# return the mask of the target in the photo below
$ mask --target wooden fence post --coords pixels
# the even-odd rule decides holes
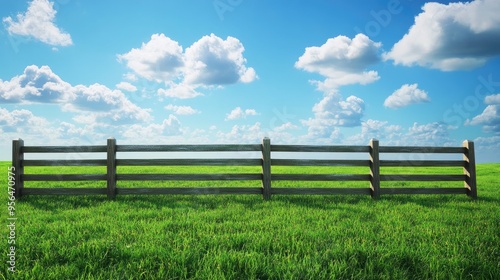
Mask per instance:
[[[462,143],[465,150],[463,157],[464,161],[466,162],[463,170],[466,177],[466,181],[465,179],[464,185],[468,190],[467,195],[473,198],[477,198],[476,172],[475,154],[474,147],[474,142],[472,141],[466,140]]]
[[[12,166],[15,169],[11,171],[15,174],[14,179],[15,182],[14,195],[16,198],[20,198],[22,196],[22,192],[24,187],[24,183],[22,179],[22,175],[24,174],[24,167],[22,163],[24,159],[24,154],[22,148],[24,145],[24,140],[20,139],[13,140],[12,149]]]
[[[270,152],[271,154],[270,140],[269,138],[265,137],[262,142],[262,175],[263,199],[267,200],[271,198],[271,157]]]
[[[371,194],[372,198],[378,198],[380,194],[380,172],[379,149],[379,141],[376,139],[371,139],[370,142],[370,180]]]
[[[107,139],[107,194],[108,198],[114,198],[116,195],[116,139],[114,138],[111,138]]]

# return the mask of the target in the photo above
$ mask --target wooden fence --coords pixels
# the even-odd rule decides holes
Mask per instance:
[[[15,169],[15,194],[17,198],[23,195],[77,195],[104,194],[111,198],[123,194],[261,194],[266,201],[274,194],[284,195],[289,194],[318,194],[322,195],[343,194],[366,194],[375,198],[385,194],[465,194],[473,198],[477,198],[474,146],[472,141],[464,141],[462,147],[423,147],[379,146],[379,140],[372,139],[368,146],[349,146],[271,145],[269,138],[264,138],[261,144],[247,145],[117,145],[115,138],[109,138],[106,145],[96,146],[24,146],[23,139],[13,140],[13,149],[12,164]],[[117,166],[261,166],[261,172],[255,173],[194,174],[117,174]],[[260,181],[259,186],[251,187],[217,187],[195,188],[191,187],[133,188],[117,188],[117,181],[218,181],[216,180]],[[125,152],[139,153],[152,152],[230,152],[238,154],[252,152],[261,152],[261,158],[190,158],[160,159],[119,159],[116,154]],[[369,167],[369,174],[277,174],[271,172],[271,166],[348,166]],[[25,174],[24,166],[107,166],[107,174]],[[273,188],[272,183],[276,181],[366,181],[367,188],[312,187]],[[463,167],[463,174],[380,174],[380,168],[385,166],[428,167]],[[30,181],[106,181],[107,188],[24,188],[24,183]],[[367,154],[367,160],[349,159],[307,159],[295,157],[291,159],[271,158],[271,152],[304,153],[346,153]],[[464,187],[449,188],[410,188],[406,187],[392,188],[381,188],[381,181],[463,181]],[[382,153],[463,154],[463,160],[379,160]],[[27,153],[106,153],[106,159],[78,159],[50,160],[24,159]]]

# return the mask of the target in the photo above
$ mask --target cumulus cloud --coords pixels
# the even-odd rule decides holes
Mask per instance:
[[[467,119],[465,123],[467,125],[483,125],[483,129],[487,132],[491,132],[495,134],[500,135],[500,94],[496,94],[485,97],[485,102],[488,106],[484,110],[482,113],[476,116],[471,120]]]
[[[399,108],[414,104],[425,102],[430,102],[430,98],[428,96],[427,92],[418,88],[418,84],[405,84],[395,91],[384,101],[384,106],[391,108]]]
[[[70,34],[66,33],[55,25],[55,18],[57,11],[55,11],[53,7],[54,3],[47,0],[33,0],[29,5],[27,11],[23,14],[17,14],[16,18],[14,19],[10,17],[3,18],[3,22],[5,23],[7,31],[12,34],[31,37],[44,43],[55,46],[68,46],[73,44]]]
[[[263,130],[260,122],[256,122],[255,124],[251,125],[234,125],[229,132],[218,132],[217,135],[218,141],[224,143],[260,143],[265,136],[269,136]]]
[[[165,109],[172,111],[176,114],[179,115],[191,115],[199,113],[199,111],[195,109],[194,109],[190,106],[177,106],[170,104],[166,106],[165,105]]]
[[[66,111],[84,114],[82,118],[105,121],[113,123],[120,122],[141,122],[150,120],[152,118],[148,109],[144,109],[131,102],[120,90],[113,90],[103,85],[95,84],[90,86],[78,85],[74,86],[64,81],[47,66],[39,67],[32,65],[25,68],[23,74],[14,77],[9,81],[0,81],[0,103],[16,103],[20,104],[31,103],[39,103],[56,104],[62,107]]]
[[[202,96],[203,94],[197,91],[196,92],[196,88],[188,84],[182,83],[178,84],[172,83],[168,83],[169,87],[166,89],[161,88],[157,90],[158,95],[163,96],[180,99],[186,99],[193,98],[198,96]]]
[[[31,111],[23,109],[10,111],[4,108],[0,108],[0,129],[4,134],[12,133],[14,137],[19,137],[19,135],[33,135],[39,137],[44,137],[51,138],[57,135],[51,127],[51,123],[46,119],[42,117],[35,116]]]
[[[313,106],[314,117],[307,120],[302,120],[302,124],[309,127],[308,132],[309,137],[328,138],[337,137],[339,134],[338,127],[348,127],[359,126],[363,115],[365,106],[363,100],[355,96],[350,96],[346,99],[344,101],[339,93],[325,95],[325,96],[322,100]]]
[[[185,50],[175,41],[163,34],[153,34],[150,40],[139,48],[135,48],[127,53],[118,56],[118,60],[125,63],[137,75],[147,79],[165,83],[167,89],[159,89],[157,94],[177,98],[191,98],[201,95],[195,88],[202,87],[220,86],[237,83],[249,83],[258,78],[254,69],[246,66],[246,60],[243,56],[244,48],[242,43],[236,38],[228,36],[225,40],[213,34],[201,38]]]
[[[0,103],[30,103],[34,102],[45,103],[58,103],[66,101],[73,98],[71,91],[71,85],[68,83],[63,81],[58,75],[54,74],[48,66],[39,67],[32,65],[25,68],[23,74],[14,77],[9,81],[0,81]]]
[[[169,115],[168,119],[164,119],[162,123],[158,124],[152,124],[145,126],[136,124],[132,125],[121,134],[126,138],[139,139],[150,139],[155,137],[164,136],[172,136],[181,134],[180,123],[178,119],[173,115]]]
[[[133,85],[128,82],[120,82],[120,83],[116,85],[116,88],[126,91],[130,92],[134,92],[137,91],[137,87]]]
[[[416,121],[408,130],[405,136],[406,140],[405,139],[406,145],[415,145],[419,146],[426,145],[435,145],[439,146],[443,145],[447,146],[452,145],[457,145],[450,139],[450,130],[454,128],[442,122],[434,122],[426,124],[418,124]]]
[[[226,119],[224,120],[234,120],[238,119],[245,118],[248,116],[254,116],[259,114],[253,109],[246,109],[244,110],[240,108],[242,107],[236,107],[236,108],[226,115]]]
[[[126,54],[118,55],[118,61],[125,61],[127,66],[137,74],[149,80],[166,81],[175,80],[181,73],[184,64],[182,47],[175,41],[167,37],[163,34],[153,34],[149,42],[145,43],[144,42],[140,48],[134,48]]]
[[[373,42],[365,34],[357,34],[353,39],[343,36],[328,39],[325,44],[319,47],[315,46],[306,48],[304,53],[295,64],[295,67],[306,71],[320,74],[327,79],[322,82],[315,82],[320,90],[323,88],[337,88],[338,86],[358,83],[363,84],[367,84],[375,81],[379,79],[377,71],[366,71],[367,67],[380,61],[379,49],[382,43]]]
[[[485,103],[488,105],[500,105],[500,94],[496,94],[494,95],[490,95],[485,97]]]
[[[127,123],[143,122],[150,121],[152,118],[148,110],[139,107],[133,103],[119,90],[112,90],[103,85],[97,84],[89,86],[78,85],[74,87],[75,99],[71,102],[64,105],[63,109],[67,111],[76,112],[91,112],[100,119],[102,119],[114,123],[118,122]]]
[[[291,123],[292,122],[287,122],[280,125],[278,126],[273,129],[274,131],[279,132],[283,132],[288,130],[292,130],[299,129],[299,127],[298,126]]]
[[[366,84],[371,83],[379,79],[378,72],[371,70],[367,70],[368,67],[381,61],[379,50],[382,44],[373,41],[363,34],[357,34],[353,39],[343,36],[330,38],[321,46],[306,47],[304,54],[295,62],[295,68],[319,74],[326,78],[322,81],[311,81],[319,91],[324,93],[323,99],[312,108],[315,117],[306,120],[302,120],[302,124],[309,127],[306,138],[322,138],[337,139],[342,137],[338,127],[350,127],[359,126],[365,109],[364,102],[360,97],[350,96],[344,99],[338,91],[339,87],[352,84]]]
[[[32,112],[28,110],[17,110],[9,111],[6,109],[0,107],[0,126],[2,126],[4,131],[15,131],[17,127],[26,126],[34,126],[47,125],[48,121],[43,118],[34,116]]]
[[[370,139],[377,139],[384,143],[384,145],[399,144],[402,138],[403,128],[399,125],[390,125],[387,121],[383,121],[377,120],[369,119],[366,121],[361,122],[361,133],[353,135],[347,138],[346,143],[364,145],[368,143]]]
[[[257,77],[254,69],[245,67],[246,60],[243,56],[244,47],[239,40],[233,37],[229,36],[224,40],[212,34],[209,36],[204,36],[185,51],[186,67],[184,72],[185,78],[185,82],[189,84],[211,85],[222,85],[231,84],[239,82],[252,82]]]
[[[416,65],[448,71],[474,68],[482,65],[491,57],[500,55],[500,18],[498,14],[500,7],[500,2],[496,0],[477,0],[470,2],[463,2],[443,4],[433,2],[424,4],[422,13],[415,17],[415,23],[401,40],[394,45],[390,52],[384,54],[384,58],[394,60],[394,63],[409,66]]]

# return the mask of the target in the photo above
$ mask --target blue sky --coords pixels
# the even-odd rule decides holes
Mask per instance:
[[[9,160],[11,139],[23,138],[26,145],[102,145],[108,137],[115,137],[118,143],[258,143],[267,135],[273,143],[302,144],[352,144],[367,145],[371,138],[379,139],[381,145],[419,145],[460,146],[465,138],[476,142],[478,160],[482,162],[500,162],[500,17],[500,2],[493,0],[479,0],[468,2],[400,0],[376,1],[259,1],[237,0],[183,1],[123,1],[35,0],[31,1],[3,1],[0,13],[2,24],[0,31],[0,159]]]

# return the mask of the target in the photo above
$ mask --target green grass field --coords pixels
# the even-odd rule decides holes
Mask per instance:
[[[7,271],[9,246],[8,241],[7,177],[8,161],[0,164],[4,173],[0,173],[0,182],[5,187],[0,196],[3,202],[1,234],[3,243],[1,279],[499,279],[500,269],[500,164],[482,164],[477,166],[478,200],[472,200],[464,195],[385,195],[374,201],[368,196],[274,196],[267,202],[258,195],[117,196],[115,200],[109,200],[104,196],[26,196],[16,202],[16,273]],[[260,182],[184,182],[182,186],[258,186]],[[28,172],[50,172],[59,173],[82,172],[71,168],[33,169]],[[446,169],[423,168],[421,172],[461,174],[461,168]],[[435,186],[436,183],[393,182],[381,186]],[[279,173],[324,172],[328,169],[282,169]],[[69,183],[62,187],[104,187],[104,183],[93,184]],[[369,170],[344,168],[337,172],[366,174]],[[118,187],[158,186],[152,183],[133,182]],[[84,168],[84,173],[105,173],[105,168]],[[199,172],[229,172],[225,168],[205,169],[198,167]],[[32,187],[59,186],[53,183],[30,182]],[[365,181],[344,184],[349,187],[369,187]],[[237,168],[236,172],[260,172],[259,168]],[[296,183],[287,181],[272,185],[278,187],[296,186]],[[390,168],[382,172],[406,173],[404,169]],[[136,172],[158,172],[155,168],[145,168]],[[320,182],[311,182],[311,186],[330,186]],[[442,187],[463,185],[456,183],[442,183]],[[184,169],[179,167],[168,171],[183,173]]]

